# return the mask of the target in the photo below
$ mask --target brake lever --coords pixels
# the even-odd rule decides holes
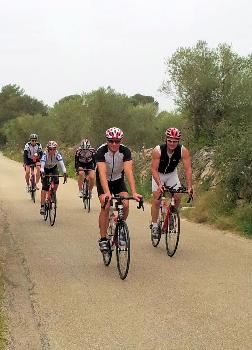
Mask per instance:
[[[143,201],[144,203],[143,199],[143,197],[139,202],[138,207],[137,205],[137,209],[141,209],[142,208],[144,212],[144,208]]]

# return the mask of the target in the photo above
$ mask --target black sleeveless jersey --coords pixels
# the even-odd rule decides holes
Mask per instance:
[[[158,173],[159,172],[164,174],[173,172],[179,163],[181,159],[181,151],[182,145],[178,144],[173,153],[171,157],[170,158],[167,152],[167,145],[165,144],[161,144],[163,145],[159,145],[161,150],[160,161],[158,169]]]

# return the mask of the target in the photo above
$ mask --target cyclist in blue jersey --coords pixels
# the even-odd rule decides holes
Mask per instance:
[[[64,176],[64,180],[65,182],[67,177],[66,168],[63,159],[61,155],[57,150],[58,144],[54,141],[49,141],[47,144],[45,153],[44,151],[41,158],[41,178],[42,184],[41,199],[41,203],[40,214],[44,216],[45,208],[44,208],[46,197],[46,192],[48,191],[49,187],[49,177],[44,176],[46,175],[59,175],[58,166],[56,165],[60,164],[62,172],[63,172]],[[54,183],[56,184],[55,189],[56,191],[59,183],[59,178],[55,176]]]

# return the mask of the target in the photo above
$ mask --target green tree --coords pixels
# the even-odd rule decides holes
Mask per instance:
[[[0,94],[0,124],[6,121],[17,117],[23,114],[29,114],[34,115],[38,113],[43,115],[47,115],[47,107],[43,103],[43,102],[29,96],[25,94],[24,90],[18,86],[13,84],[14,85],[7,85],[2,88]]]

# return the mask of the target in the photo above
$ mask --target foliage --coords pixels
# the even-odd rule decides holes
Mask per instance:
[[[40,113],[40,114],[45,115],[47,114],[47,107],[40,101],[25,94],[23,89],[16,85],[7,85],[2,88],[0,94],[0,124],[6,121],[17,117],[23,114],[28,114],[32,115]]]

